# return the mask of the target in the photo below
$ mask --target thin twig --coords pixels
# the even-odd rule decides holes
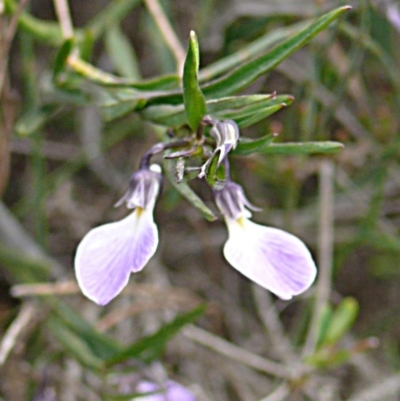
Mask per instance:
[[[152,298],[147,300],[135,301],[132,305],[130,298],[123,298],[128,300],[128,303],[118,307],[107,314],[97,323],[96,328],[102,332],[108,330],[113,327],[122,322],[127,322],[130,317],[150,311],[164,311],[168,309],[175,310],[187,310],[195,307],[199,305],[199,301],[195,303],[193,299],[181,299],[174,297],[167,297],[163,296],[163,297]]]
[[[265,397],[258,401],[282,401],[289,395],[290,391],[287,385],[286,384],[282,384],[273,391],[272,393]]]
[[[348,401],[375,401],[388,400],[388,398],[394,396],[398,396],[400,392],[400,374],[396,374],[387,378],[385,378],[376,383],[376,382],[371,386],[359,392],[351,397]]]
[[[320,194],[320,214],[319,237],[319,253],[318,257],[319,263],[319,275],[316,290],[316,302],[312,320],[304,349],[304,356],[312,353],[316,344],[320,321],[321,314],[326,304],[330,298],[333,251],[333,243],[334,203],[334,191],[333,187],[334,167],[332,160],[322,160],[319,172]]]
[[[183,66],[185,58],[185,51],[176,35],[176,34],[166,16],[158,0],[144,0],[146,6],[149,12],[154,20],[168,47],[171,51],[176,61],[178,73],[180,77],[183,70]]]
[[[288,379],[290,378],[290,374],[283,365],[259,356],[243,349],[221,338],[195,326],[191,325],[187,327],[182,331],[184,336],[202,345],[219,353],[242,363],[257,370],[261,371],[273,376]]]
[[[69,6],[67,0],[53,0],[54,7],[59,21],[63,37],[65,40],[73,38],[74,35],[73,30],[73,26]]]
[[[19,298],[33,296],[63,295],[75,294],[79,292],[79,288],[75,281],[66,281],[65,282],[47,283],[28,284],[24,284],[14,285],[11,289],[11,296]]]
[[[21,335],[26,328],[29,324],[37,315],[37,309],[32,304],[28,303],[23,305],[18,315],[6,332],[0,345],[0,366],[3,366],[8,357],[12,350],[16,345]]]
[[[28,4],[30,0],[22,0],[18,5],[18,7],[11,18],[8,25],[3,38],[2,39],[0,35],[0,94],[2,93],[6,71],[8,63],[8,57],[11,45],[18,26],[18,21],[21,14]]]

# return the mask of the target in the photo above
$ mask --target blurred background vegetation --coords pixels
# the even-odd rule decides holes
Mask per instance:
[[[134,400],[136,384],[145,379],[159,384],[170,378],[191,389],[199,401],[360,400],[400,400],[399,306],[400,302],[400,135],[400,6],[396,0],[354,0],[346,3],[338,0],[169,0],[94,0],[90,1],[0,0],[0,195],[0,401],[103,400]],[[318,281],[307,293],[287,303],[254,286],[226,264],[220,253],[227,234],[221,219],[210,223],[167,181],[155,211],[161,238],[160,249],[143,272],[133,277],[123,295],[101,309],[81,296],[74,279],[73,258],[76,245],[90,228],[125,216],[125,208],[113,209],[144,151],[164,137],[168,124],[155,124],[157,107],[164,102],[152,89],[176,90],[190,30],[196,31],[200,45],[200,83],[233,70],[242,62],[263,54],[325,13],[347,4],[353,6],[297,52],[247,85],[242,94],[294,95],[286,98],[288,107],[241,130],[241,136],[256,138],[277,132],[276,143],[337,140],[345,145],[338,153],[275,154],[266,152],[231,158],[234,180],[242,183],[251,202],[264,209],[253,218],[263,224],[280,227],[296,234],[309,245],[320,269]],[[195,180],[190,184],[208,207],[216,213],[209,187]],[[136,89],[146,91],[149,108],[131,94],[132,82],[137,83]]]

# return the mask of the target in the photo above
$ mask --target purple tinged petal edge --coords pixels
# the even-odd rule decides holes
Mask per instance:
[[[305,244],[297,237],[280,229],[259,225],[242,217],[238,220],[226,219],[227,226],[229,231],[229,237],[224,247],[224,255],[227,261],[236,269],[248,278],[264,288],[269,290],[282,299],[287,300],[307,290],[315,280],[316,274],[316,267],[311,255]]]
[[[146,396],[140,398],[140,400],[147,401],[162,401],[166,400],[175,401],[196,401],[194,394],[188,389],[182,385],[174,381],[170,380],[165,383],[165,389],[166,390],[162,391],[162,387],[152,382],[148,381],[143,381],[139,383],[136,390],[140,393],[155,392],[161,390],[161,392],[157,394],[153,394]]]
[[[75,271],[78,284],[83,294],[94,302],[100,305],[105,305],[118,295],[127,284],[131,273],[140,271],[156,251],[158,243],[158,231],[152,216],[152,210],[145,210],[138,208],[122,220],[97,227],[89,231],[78,246],[75,258]],[[146,243],[142,245],[145,238]]]

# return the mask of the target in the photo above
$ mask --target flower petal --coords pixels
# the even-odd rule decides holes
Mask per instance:
[[[140,382],[136,389],[139,394],[141,393],[160,392],[157,394],[153,394],[145,396],[139,398],[139,400],[144,401],[196,401],[196,399],[192,392],[183,386],[176,382],[169,380],[165,385],[165,389],[160,388],[159,386],[154,383],[148,381],[144,381]]]
[[[259,225],[244,218],[238,220],[226,219],[229,232],[229,238],[224,247],[224,256],[230,264],[248,278],[282,298],[287,300],[303,292],[310,287],[316,276],[316,267],[309,251],[303,242],[298,238],[291,234],[279,229]]]
[[[155,252],[158,244],[158,230],[153,220],[152,211],[139,208],[120,221],[103,225],[93,229],[86,235],[78,246],[75,258],[75,270],[78,283],[84,295],[100,305],[105,305],[118,295],[127,284],[131,272],[137,272],[142,269]]]

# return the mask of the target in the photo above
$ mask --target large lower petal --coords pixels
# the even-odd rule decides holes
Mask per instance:
[[[77,249],[75,260],[75,270],[78,283],[84,295],[98,304],[105,305],[118,295],[127,284],[131,273],[140,271],[154,254],[158,244],[158,231],[153,219],[152,212],[137,207],[134,212],[120,221],[103,225],[93,229],[83,238]]]
[[[316,276],[316,267],[309,251],[303,242],[295,236],[280,229],[262,226],[244,218],[238,220],[226,219],[229,232],[229,238],[224,247],[224,256],[231,265],[251,280],[272,292],[282,299],[288,299],[303,292],[310,287]]]

